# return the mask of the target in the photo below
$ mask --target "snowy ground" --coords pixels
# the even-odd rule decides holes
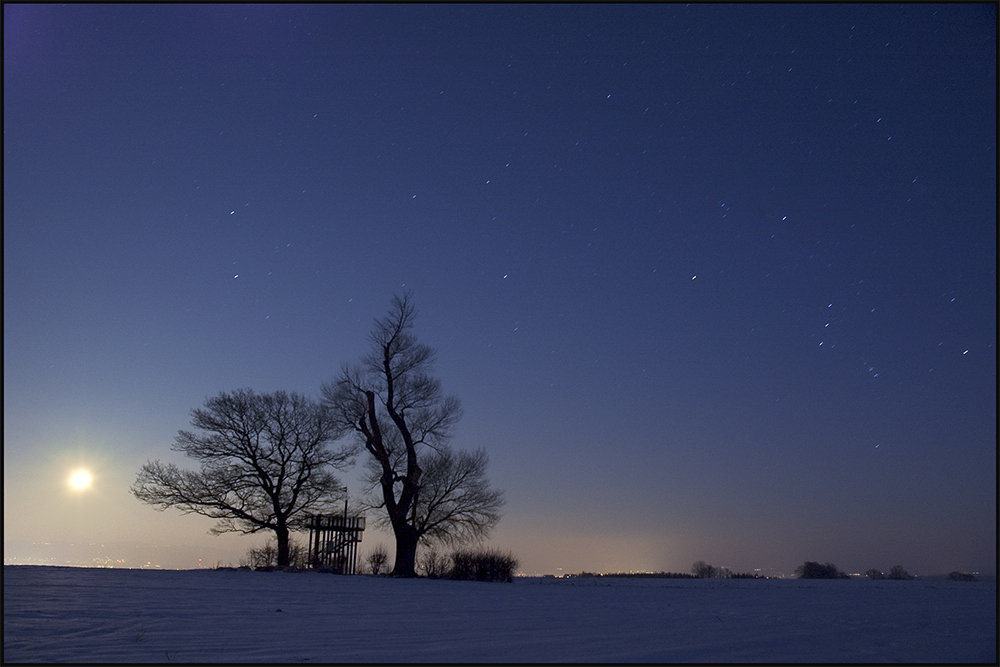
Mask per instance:
[[[398,579],[307,573],[193,570],[165,571],[8,566],[4,568],[4,662],[528,662],[997,662],[997,602],[995,582],[604,579],[520,579],[511,584]]]

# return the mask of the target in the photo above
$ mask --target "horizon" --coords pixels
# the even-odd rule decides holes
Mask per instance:
[[[220,557],[210,558],[206,552],[197,548],[173,545],[129,543],[89,543],[83,544],[46,542],[42,543],[14,543],[12,551],[21,553],[5,554],[4,565],[163,570],[209,570],[222,568],[245,567],[239,560],[247,554],[238,554],[237,560],[224,560]],[[537,571],[529,572],[520,567],[514,576],[520,577],[547,577],[566,578],[582,576],[622,576],[652,574],[674,574],[694,577],[690,567],[673,570],[617,570],[567,569],[559,567],[552,571],[541,572]],[[720,563],[717,567],[739,575],[756,575],[760,578],[795,579],[794,571],[800,563],[788,568],[771,565],[758,566],[748,569],[736,569]],[[864,572],[872,567],[888,572],[890,565],[873,564],[857,570],[840,568],[852,578],[866,578]],[[948,570],[933,572],[915,572],[906,567],[917,578],[940,578],[958,570]],[[983,581],[996,580],[994,571],[967,571]],[[161,561],[149,560],[143,561],[143,557],[154,553],[167,558]],[[52,549],[60,550],[52,555],[41,555]],[[391,542],[382,541],[385,546],[392,547]],[[358,564],[363,566],[363,551]]]

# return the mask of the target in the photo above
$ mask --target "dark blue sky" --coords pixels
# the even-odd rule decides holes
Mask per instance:
[[[730,568],[791,571],[804,560],[833,561],[850,572],[902,563],[915,572],[996,569],[996,14],[994,5],[4,5],[4,559],[25,558],[36,541],[125,541],[185,547],[185,567],[202,553],[234,562],[260,538],[211,538],[207,519],[153,511],[127,494],[138,468],[149,458],[184,462],[168,448],[205,397],[242,387],[319,395],[319,385],[365,351],[367,332],[396,294],[411,288],[419,311],[416,334],[439,350],[438,375],[466,408],[454,446],[489,450],[492,482],[508,491],[507,513],[490,544],[515,551],[527,572],[688,568],[696,558]],[[67,494],[65,478],[81,464],[97,477],[88,494]]]

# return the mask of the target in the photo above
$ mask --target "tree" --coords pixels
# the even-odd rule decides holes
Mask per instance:
[[[908,572],[900,565],[894,565],[890,570],[886,578],[894,580],[910,580],[916,578]]]
[[[841,571],[833,563],[820,564],[817,562],[807,561],[796,569],[796,575],[802,579],[846,579],[850,576]]]
[[[698,578],[712,578],[716,576],[717,572],[716,568],[702,560],[698,560],[692,566],[692,574]]]
[[[367,555],[367,562],[372,575],[379,575],[385,567],[388,560],[388,554],[384,546],[379,544]]]
[[[390,528],[397,542],[392,575],[415,577],[416,553],[420,541],[451,543],[486,537],[499,520],[504,494],[489,488],[485,473],[489,460],[484,452],[453,453],[448,445],[454,425],[462,415],[459,400],[443,394],[439,380],[430,375],[435,350],[419,342],[410,331],[416,314],[409,294],[394,298],[389,314],[376,321],[369,338],[371,349],[358,365],[346,365],[335,381],[323,385],[324,402],[337,416],[341,428],[354,430],[360,446],[368,453],[367,461],[370,507],[385,510],[375,523]]]
[[[175,465],[151,461],[142,466],[130,490],[138,499],[162,510],[169,507],[218,519],[212,533],[238,532],[248,534],[269,530],[276,534],[278,567],[289,566],[289,531],[304,529],[308,513],[332,512],[342,496],[343,486],[331,470],[347,467],[350,455],[348,450],[331,451],[326,446],[343,435],[333,414],[321,404],[294,393],[257,394],[248,388],[206,399],[204,408],[192,410],[192,425],[203,433],[179,431],[172,449],[200,461],[201,472],[180,469]]]
[[[885,574],[879,570],[874,568],[871,568],[864,573],[867,578],[874,580],[881,580],[886,578]]]

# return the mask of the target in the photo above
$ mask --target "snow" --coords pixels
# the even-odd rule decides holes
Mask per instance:
[[[996,662],[996,582],[900,581],[710,580],[594,578],[520,578],[510,584],[301,573],[206,570],[165,571],[24,566],[4,566],[4,662],[627,662]]]

